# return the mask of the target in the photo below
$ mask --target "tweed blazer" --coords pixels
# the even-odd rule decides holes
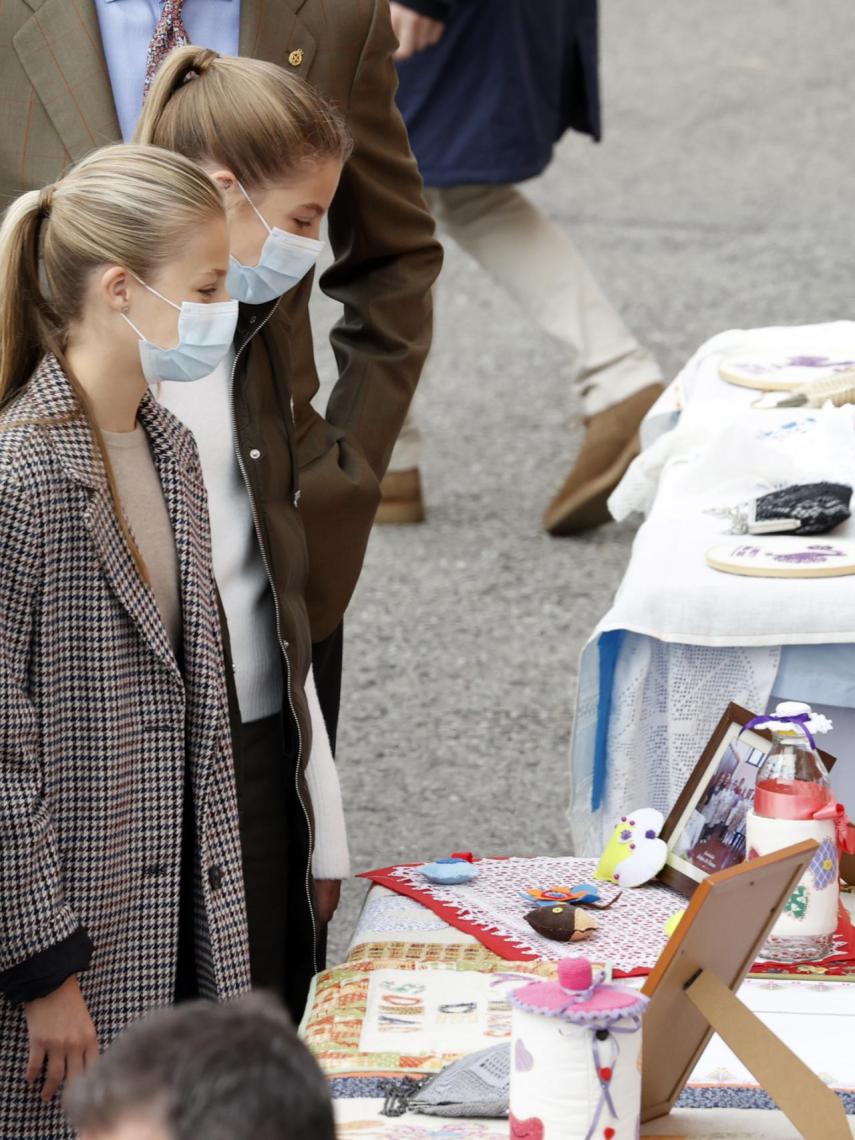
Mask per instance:
[[[147,394],[140,409],[174,529],[183,613],[182,666],[173,654],[152,593],[139,575],[119,527],[105,477],[87,423],[78,415],[70,384],[55,358],[47,357],[23,392],[0,416],[0,972],[8,969],[86,927],[94,945],[92,963],[79,979],[103,1048],[131,1020],[174,999],[185,780],[192,790],[195,843],[195,942],[202,995],[223,1000],[249,988],[248,942],[226,691],[204,487],[193,436]],[[24,1012],[0,997],[0,1135],[18,1140],[71,1136],[57,1104],[45,1105],[23,1080],[28,1048]]]
[[[310,568],[305,595],[313,642],[326,638],[339,625],[358,579],[379,498],[378,480],[384,473],[430,346],[432,319],[431,288],[441,266],[442,252],[422,195],[422,184],[394,98],[398,80],[392,58],[396,46],[387,0],[240,0],[240,54],[279,64],[312,84],[343,110],[356,143],[329,214],[329,235],[335,261],[320,279],[323,290],[343,307],[343,315],[330,336],[340,372],[324,416],[312,406],[319,387],[309,312],[313,273],[283,298],[267,331],[279,341],[278,354],[288,362],[288,374],[275,377],[285,407],[294,395],[302,495],[301,510]],[[0,0],[0,211],[18,194],[54,181],[69,164],[120,136],[94,0]],[[249,353],[248,370],[254,373],[261,343]],[[293,558],[293,550],[282,549],[278,560]],[[287,469],[288,457],[276,455],[276,463]]]

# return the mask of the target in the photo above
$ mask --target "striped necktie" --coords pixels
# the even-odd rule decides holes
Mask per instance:
[[[190,42],[182,18],[182,11],[184,0],[164,0],[161,13],[148,48],[145,80],[143,94],[146,96],[158,69],[166,56],[174,49]]]

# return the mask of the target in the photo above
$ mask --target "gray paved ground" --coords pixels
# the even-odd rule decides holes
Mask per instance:
[[[578,409],[569,387],[570,365],[563,352],[540,336],[453,245],[440,286],[434,351],[420,391],[419,408],[430,437],[423,470],[431,520],[423,527],[376,531],[360,586],[348,616],[340,757],[356,869],[440,855],[462,847],[484,853],[526,854],[568,848],[564,821],[567,748],[578,654],[594,622],[608,606],[629,555],[633,528],[613,524],[583,539],[552,541],[539,531],[539,514],[574,457],[580,432],[567,425]],[[852,0],[604,0],[603,61],[606,140],[600,148],[577,136],[563,141],[551,170],[528,191],[573,233],[604,286],[639,336],[656,350],[669,377],[699,342],[723,328],[851,317],[854,80]],[[332,959],[342,953],[362,899],[362,884],[350,884],[332,933]],[[333,310],[322,298],[316,307],[320,335]],[[327,379],[333,372],[327,352],[320,348]]]

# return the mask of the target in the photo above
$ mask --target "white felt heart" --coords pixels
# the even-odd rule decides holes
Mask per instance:
[[[667,855],[667,847],[658,837],[664,823],[664,817],[657,809],[642,808],[623,816],[617,824],[602,856],[596,872],[596,878],[607,879],[626,887],[637,886],[656,876],[664,865]]]
[[[613,873],[613,880],[620,885],[628,888],[642,885],[655,877],[664,867],[668,852],[667,843],[657,838],[650,839],[638,837],[634,849],[630,851],[627,857],[618,863]]]

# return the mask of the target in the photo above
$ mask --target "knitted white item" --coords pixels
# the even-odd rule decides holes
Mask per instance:
[[[343,879],[350,877],[350,861],[346,825],[339,779],[311,668],[304,686],[311,718],[313,739],[311,755],[306,770],[306,778],[315,821],[315,848],[312,866],[314,878],[318,880]]]

